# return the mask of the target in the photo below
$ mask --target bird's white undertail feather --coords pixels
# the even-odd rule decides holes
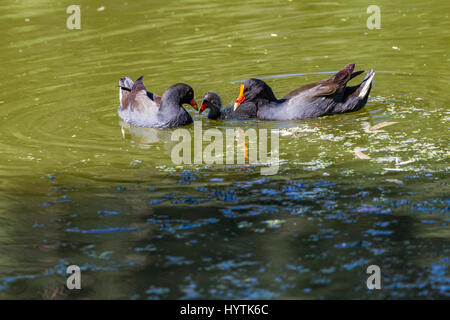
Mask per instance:
[[[373,78],[375,74],[375,73],[372,69],[369,73],[369,74],[371,73],[370,77],[366,80],[365,81],[363,88],[362,88],[358,97],[361,99],[363,99],[366,95],[371,85]]]

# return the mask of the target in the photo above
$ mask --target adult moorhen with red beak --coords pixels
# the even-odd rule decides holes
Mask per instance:
[[[240,119],[249,119],[256,118],[257,114],[257,110],[255,104],[251,102],[246,102],[242,104],[238,110],[234,110],[232,106],[228,107],[222,107],[221,100],[220,96],[216,92],[207,91],[203,97],[201,106],[199,112],[200,113],[209,108],[208,119],[215,120]]]
[[[240,92],[233,109],[237,110],[244,101],[249,101],[255,103],[257,110],[257,118],[261,120],[298,120],[354,111],[360,110],[366,104],[372,85],[372,80],[375,73],[372,69],[358,86],[346,87],[347,82],[364,71],[359,71],[353,72],[355,64],[348,64],[344,69],[340,71],[332,77],[318,82],[306,85],[292,91],[281,99],[277,99],[272,90],[264,81],[257,79],[250,79],[245,81],[240,88]]]
[[[131,79],[125,77],[120,79],[119,83],[120,89],[120,105],[118,111],[119,116],[125,121],[136,126],[156,128],[165,128],[182,126],[193,122],[189,113],[183,108],[182,104],[189,104],[195,108],[197,105],[194,98],[194,91],[189,85],[182,83],[175,84],[167,89],[161,97],[147,91],[142,81],[141,76],[133,85]]]

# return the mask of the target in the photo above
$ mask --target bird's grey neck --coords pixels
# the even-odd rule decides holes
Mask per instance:
[[[161,104],[160,108],[161,110],[172,109],[176,110],[182,107],[182,105],[178,96],[174,95],[163,95],[162,99],[161,100]]]

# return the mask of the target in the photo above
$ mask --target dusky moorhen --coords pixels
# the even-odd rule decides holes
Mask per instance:
[[[197,107],[194,97],[194,91],[189,85],[182,83],[178,83],[168,88],[161,97],[146,90],[141,77],[133,84],[130,78],[125,77],[120,79],[119,83],[120,89],[120,105],[118,111],[119,116],[125,121],[136,126],[156,128],[165,128],[182,126],[193,122],[189,113],[183,108],[182,104],[190,104],[193,108]]]
[[[234,105],[234,110],[237,110],[244,101],[249,101],[255,103],[257,110],[257,118],[261,120],[298,120],[354,111],[360,110],[366,104],[372,85],[372,80],[375,73],[372,69],[358,86],[346,87],[347,82],[352,78],[364,72],[360,71],[353,72],[355,64],[348,64],[347,66],[332,77],[321,81],[303,86],[291,92],[281,99],[277,99],[272,90],[264,81],[257,79],[250,79],[245,81],[240,88],[240,93]]]

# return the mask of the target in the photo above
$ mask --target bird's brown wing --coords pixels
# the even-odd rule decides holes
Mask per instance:
[[[159,102],[154,101],[149,98],[147,94],[147,91],[145,87],[142,82],[142,78],[139,78],[134,84],[129,95],[123,97],[123,102],[122,107],[125,111],[125,109],[130,108],[130,112],[148,113],[152,113],[158,110],[160,105],[160,101],[161,97],[157,96],[159,98]]]
[[[285,99],[290,99],[300,94],[305,91],[310,91],[311,89],[315,89],[311,91],[316,93],[314,94],[321,95],[330,95],[334,93],[336,88],[331,84],[333,83],[327,83],[327,82],[330,79],[324,80],[318,82],[305,85],[292,91],[282,98]]]
[[[156,104],[160,105],[161,103],[161,97],[155,94],[153,94],[153,100]]]
[[[140,90],[133,95],[133,91],[130,97],[129,104],[131,112],[148,113],[152,110],[159,109],[160,104],[153,101],[147,96],[147,94],[146,90]]]
[[[282,98],[285,99],[290,99],[300,94],[305,91],[308,91],[312,98],[322,96],[329,96],[341,91],[344,90],[347,82],[354,77],[362,73],[364,71],[359,71],[353,72],[354,64],[348,64],[346,67],[337,73],[332,77],[321,81],[305,85],[292,91]]]

